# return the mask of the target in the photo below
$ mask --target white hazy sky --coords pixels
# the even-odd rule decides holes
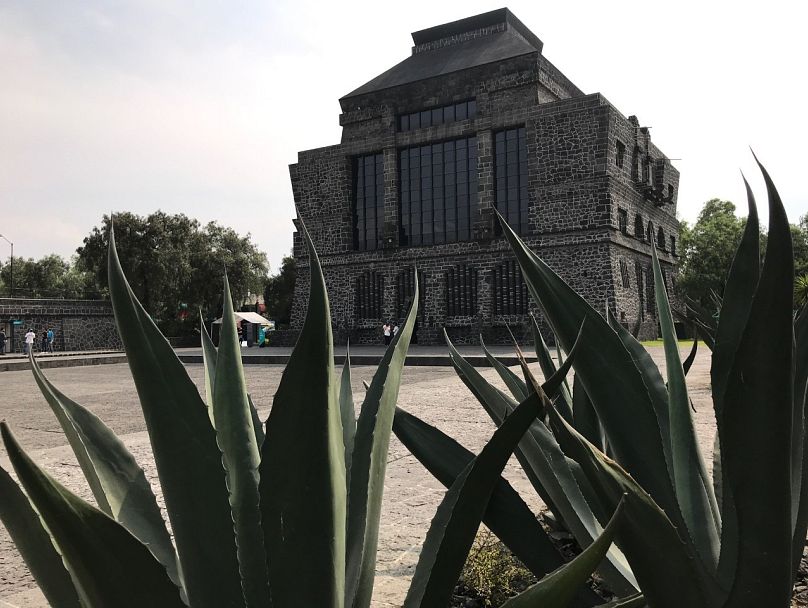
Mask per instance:
[[[15,242],[15,255],[37,257],[52,252],[70,256],[105,212],[126,210],[145,215],[157,209],[185,213],[204,222],[215,220],[247,233],[268,253],[273,271],[290,248],[294,207],[287,169],[299,151],[340,142],[338,99],[410,54],[410,32],[504,6],[471,0],[462,3],[283,0],[274,2],[191,0],[78,1],[0,0],[0,232]],[[792,221],[808,210],[808,180],[804,179],[808,138],[808,45],[805,38],[808,9],[802,2],[636,1],[548,2],[514,0],[507,5],[545,44],[544,54],[586,93],[601,92],[625,115],[638,114],[641,124],[651,126],[653,139],[681,171],[679,216],[692,222],[705,199],[720,197],[745,205],[739,169],[744,171],[764,202],[766,197],[748,149],[752,146],[776,180]],[[0,240],[0,258],[8,257],[7,244]]]

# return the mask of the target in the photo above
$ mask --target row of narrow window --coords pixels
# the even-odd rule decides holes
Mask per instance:
[[[529,293],[516,260],[505,260],[492,270],[492,281],[493,285],[492,300],[494,315],[523,315],[529,313]],[[446,271],[444,275],[445,283],[445,303],[448,316],[473,316],[478,310],[478,270],[470,264],[459,264]],[[355,304],[357,317],[363,319],[379,319],[383,317],[384,294],[384,274],[376,271],[366,271],[356,278]],[[415,293],[415,270],[411,268],[398,273],[395,280],[396,316],[401,319],[405,317]],[[423,310],[425,288],[422,271],[418,271],[418,282],[420,286],[419,301],[419,310]]]
[[[660,225],[657,230],[655,239],[651,221],[645,222],[640,214],[636,214],[634,219],[633,236],[641,241],[649,243],[655,243],[657,248],[670,253],[676,255],[676,238],[673,234],[666,238],[664,230]],[[629,236],[628,225],[628,215],[626,209],[618,208],[618,228],[622,234]]]
[[[400,150],[398,156],[399,184],[399,245],[404,246],[420,246],[472,240],[473,236],[473,222],[478,210],[477,138],[471,136],[438,143],[416,146]],[[497,132],[494,137],[495,206],[517,233],[524,234],[528,229],[528,181],[526,133],[524,126]],[[355,186],[353,220],[354,249],[362,251],[380,249],[382,245],[384,220],[384,166],[382,154],[372,154],[354,158]]]
[[[470,100],[453,104],[406,114],[400,115],[398,119],[398,126],[400,131],[408,131],[432,126],[436,126],[447,123],[475,118],[477,109],[475,100]]]

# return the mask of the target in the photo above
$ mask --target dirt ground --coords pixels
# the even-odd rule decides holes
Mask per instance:
[[[427,529],[445,490],[432,478],[394,436],[390,448],[386,478],[373,607],[401,607]],[[80,470],[54,417],[38,390],[30,371],[0,373],[0,418],[8,422],[21,444],[35,460],[65,485],[88,500],[92,500]],[[155,471],[144,423],[127,364],[47,370],[47,375],[61,391],[99,415],[124,441],[154,482]],[[399,405],[441,429],[475,452],[480,449],[494,430],[494,426],[476,400],[460,381],[451,367],[406,367],[400,393]],[[6,531],[0,525],[0,608],[40,608],[46,605]],[[709,351],[702,348],[688,377],[692,398],[697,411],[695,417],[698,435],[709,469],[715,428],[709,394]],[[282,366],[254,366],[245,367],[248,386],[262,419],[266,418],[282,372]],[[511,459],[505,475],[535,511],[543,506],[515,460]],[[358,367],[353,370],[354,395],[363,394],[362,381],[371,379],[374,368]],[[188,365],[188,373],[199,387],[203,387],[202,366]],[[481,369],[484,376],[502,386],[493,369]],[[661,348],[651,347],[652,356],[661,364],[663,359]],[[5,453],[0,453],[0,466],[10,469]]]

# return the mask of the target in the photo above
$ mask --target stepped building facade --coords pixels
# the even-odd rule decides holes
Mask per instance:
[[[676,272],[679,225],[675,217],[679,172],[652,142],[650,132],[633,116],[626,118],[599,93],[585,94],[542,55],[543,43],[506,8],[413,33],[412,56],[340,99],[342,139],[338,145],[300,152],[290,171],[298,219],[305,223],[319,254],[331,300],[335,337],[338,342],[379,343],[383,322],[403,319],[418,277],[421,292],[416,339],[422,344],[441,342],[443,328],[458,343],[475,342],[480,334],[493,343],[510,340],[508,328],[519,338],[529,329],[529,314],[534,311],[517,264],[499,228],[495,208],[543,259],[598,310],[608,306],[620,321],[647,337],[657,335],[650,248],[656,246],[668,288]],[[295,233],[294,252],[300,272],[294,296],[292,329],[300,329],[307,308],[309,262],[299,233]]]

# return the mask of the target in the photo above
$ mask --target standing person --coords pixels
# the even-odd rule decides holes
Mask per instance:
[[[48,328],[47,334],[48,346],[48,352],[53,353],[54,351],[54,346],[55,334],[52,328]]]
[[[24,335],[25,343],[25,348],[24,352],[26,355],[32,352],[36,336],[32,328],[29,328],[28,332]]]
[[[0,355],[4,355],[5,351],[6,335],[3,329],[0,329]]]
[[[389,345],[391,341],[392,337],[392,330],[391,326],[387,321],[383,326],[384,344]]]
[[[41,336],[41,338],[40,351],[44,353],[45,352],[47,351],[48,341],[47,330],[43,329]]]
[[[394,322],[393,332],[392,333],[393,337],[397,336],[398,333],[400,329],[399,327],[399,323],[397,322],[398,321]]]

